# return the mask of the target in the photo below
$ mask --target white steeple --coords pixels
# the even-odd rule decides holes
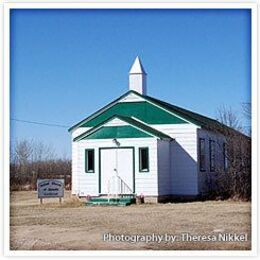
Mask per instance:
[[[133,90],[141,94],[147,95],[146,94],[146,73],[138,56],[137,56],[130,70],[129,75],[129,90]]]

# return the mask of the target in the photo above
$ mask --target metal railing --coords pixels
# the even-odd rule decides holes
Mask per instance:
[[[123,181],[121,177],[117,175],[113,175],[108,181],[108,196],[110,197],[114,196],[118,197],[118,195],[124,195],[133,194],[133,190]]]

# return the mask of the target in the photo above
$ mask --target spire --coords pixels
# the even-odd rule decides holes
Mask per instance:
[[[138,56],[137,56],[130,70],[129,75],[129,89],[132,90],[139,92],[141,94],[146,94],[146,75],[147,75],[140,60]]]
[[[139,57],[137,56],[130,70],[129,74],[145,74],[146,76],[146,73],[141,62]]]

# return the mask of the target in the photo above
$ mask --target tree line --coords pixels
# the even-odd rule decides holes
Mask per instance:
[[[211,196],[216,197],[220,197],[224,199],[231,198],[235,198],[245,200],[251,200],[251,127],[251,103],[244,103],[242,107],[243,115],[249,123],[249,125],[243,127],[239,114],[232,109],[224,106],[218,109],[217,118],[218,121],[228,127],[221,126],[216,130],[225,136],[226,146],[226,150],[224,155],[227,162],[227,168],[225,169],[221,168],[217,169],[215,179],[216,188],[211,192]]]
[[[37,180],[39,178],[60,178],[64,179],[65,183],[65,188],[70,190],[71,186],[71,160],[66,158],[58,158],[55,153],[54,149],[50,146],[38,141],[24,139],[24,140],[17,141],[11,146],[10,157],[10,186],[11,190],[36,190]]]

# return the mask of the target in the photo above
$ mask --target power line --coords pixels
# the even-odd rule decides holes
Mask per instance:
[[[46,126],[55,127],[67,128],[70,126],[64,125],[55,124],[42,122],[31,121],[19,119],[11,118],[12,121],[16,121],[18,122],[31,124],[42,125]]]

